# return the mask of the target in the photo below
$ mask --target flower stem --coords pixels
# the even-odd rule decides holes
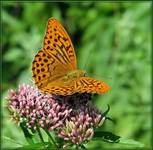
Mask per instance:
[[[42,142],[44,143],[44,140],[39,127],[38,128],[38,124],[36,127],[37,127],[38,134]]]
[[[20,126],[23,132],[26,139],[29,144],[34,144],[34,142],[32,138],[32,133],[31,135],[26,127],[24,122],[19,124],[21,125]]]
[[[57,146],[57,145],[53,138],[49,132],[50,131],[45,130],[45,131],[54,145]]]

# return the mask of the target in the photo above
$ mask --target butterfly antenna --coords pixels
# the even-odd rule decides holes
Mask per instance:
[[[83,68],[84,69],[88,68],[87,67],[88,64],[89,66],[89,61],[93,53],[93,49],[89,50],[89,51],[86,58],[84,62],[85,62]]]
[[[98,74],[93,73],[92,75],[100,79],[107,79],[112,80],[114,78],[111,77],[101,76]]]
[[[83,62],[85,62],[83,67],[81,68],[85,70],[87,69],[87,67],[88,63],[89,64],[90,57],[92,56],[94,51],[92,50],[94,49],[90,49],[88,53],[86,58],[88,58]],[[104,78],[111,79],[112,81],[112,77],[103,77],[97,74],[98,75],[94,74],[93,75],[97,77],[99,76],[99,78]]]

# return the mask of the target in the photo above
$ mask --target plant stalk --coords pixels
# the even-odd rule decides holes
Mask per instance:
[[[37,127],[38,134],[40,138],[41,142],[45,143],[44,142],[44,140],[39,127],[37,124],[36,128]]]
[[[57,147],[58,146],[49,132],[50,131],[45,130],[45,131],[54,145]]]

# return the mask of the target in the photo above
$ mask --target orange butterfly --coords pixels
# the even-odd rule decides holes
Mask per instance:
[[[75,93],[98,93],[98,94],[107,92],[109,90],[109,86],[103,82],[89,77],[85,77],[85,72],[86,71],[77,69],[77,65],[75,52],[71,41],[67,33],[63,27],[56,19],[52,18],[48,20],[47,29],[44,39],[44,45],[42,49],[38,52],[34,59],[32,66],[33,76],[34,81],[35,79],[35,83],[42,92],[46,92],[51,94],[66,95],[71,95]]]

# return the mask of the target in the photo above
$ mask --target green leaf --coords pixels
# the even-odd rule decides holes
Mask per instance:
[[[5,136],[3,136],[3,139],[9,142],[14,143],[18,145],[22,145],[24,144],[20,143],[17,141],[9,137]]]
[[[49,142],[46,142],[42,143],[38,143],[22,146],[24,147],[15,148],[18,149],[20,150],[21,149],[40,149],[47,148],[51,148],[51,146]],[[53,147],[52,146],[52,148],[53,148]]]
[[[96,131],[93,139],[95,140],[99,140],[99,139],[107,142],[114,143],[118,143],[120,138],[121,137],[110,132],[102,131],[97,131],[97,133]]]
[[[114,133],[103,131],[99,131],[95,132],[95,134],[93,140],[102,140],[106,142],[113,143],[122,144],[134,147],[144,147],[144,144],[141,143],[132,139],[126,139],[114,134]]]
[[[130,139],[120,138],[119,141],[120,144],[124,144],[129,145],[135,147],[144,147],[144,144],[141,143],[132,139]]]

